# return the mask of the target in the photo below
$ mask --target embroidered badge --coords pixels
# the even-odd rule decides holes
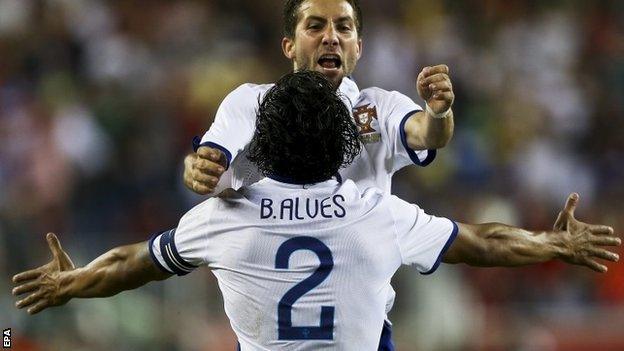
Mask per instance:
[[[357,126],[360,134],[360,138],[363,143],[375,143],[381,141],[381,135],[379,131],[379,125],[376,107],[375,106],[369,107],[371,105],[369,104],[363,106],[354,108],[353,113],[354,119]]]

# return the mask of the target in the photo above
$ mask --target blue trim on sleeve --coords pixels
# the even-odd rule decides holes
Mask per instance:
[[[178,248],[175,244],[174,235],[175,237],[175,229],[173,229],[169,231],[169,235],[171,239],[169,243],[171,246],[171,253],[173,253],[173,257],[185,268],[192,269],[194,269],[198,267],[193,264],[188,262],[182,258],[178,252]]]
[[[150,256],[153,261],[158,268],[164,272],[169,274],[173,274],[175,273],[171,271],[162,265],[156,257],[153,251],[153,243],[155,239],[159,236],[165,232],[158,232],[160,233],[153,234],[149,240],[148,243],[148,248]]]
[[[170,231],[162,234],[160,241],[160,247],[161,255],[166,264],[170,270],[174,272],[174,274],[181,276],[187,274],[187,272],[179,268],[172,260],[168,251],[170,238],[169,234],[172,232]]]
[[[457,222],[451,221],[453,225],[453,230],[450,236],[439,254],[433,266],[429,271],[420,274],[427,275],[429,275],[435,272],[441,263],[442,259],[442,258],[457,236],[458,232],[458,227],[456,223]]]
[[[185,275],[189,273],[194,270],[197,266],[187,262],[180,256],[175,245],[174,239],[175,229],[174,229],[162,234],[161,238],[160,243],[161,254],[163,258],[169,269],[171,269],[176,274],[180,276]]]
[[[201,137],[197,136],[194,136],[192,140],[192,147],[194,152],[197,152],[201,144]]]
[[[391,325],[386,321],[385,320],[382,329],[382,331],[378,348],[378,351],[394,351],[395,349],[394,345],[392,341],[392,332]]]
[[[428,152],[427,156],[420,164],[420,166],[425,167],[432,163],[435,159],[437,155],[437,150],[433,149],[427,150]]]
[[[232,155],[230,151],[226,148],[216,143],[212,142],[207,142],[201,143],[201,139],[199,136],[195,136],[192,141],[193,148],[194,152],[198,152],[196,151],[201,147],[205,146],[217,149],[221,151],[226,157],[226,162],[225,169],[228,170],[232,160]]]
[[[421,110],[413,110],[407,114],[402,120],[399,126],[399,129],[401,141],[409,156],[413,163],[419,166],[424,167],[430,164],[435,158],[438,152],[434,149],[427,150],[428,152],[427,156],[425,160],[421,161],[416,154],[415,151],[410,148],[407,142],[407,139],[405,131],[405,125],[408,119],[414,114],[423,111]]]
[[[179,253],[175,244],[174,235],[175,237],[176,230],[174,229],[169,232],[171,238],[170,243],[171,249],[173,256],[176,260],[176,261],[180,263],[182,267],[188,269],[192,270],[198,268],[198,266],[192,264],[183,259]]]

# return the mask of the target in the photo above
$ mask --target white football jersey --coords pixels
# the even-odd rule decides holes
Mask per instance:
[[[361,188],[377,187],[390,194],[392,175],[398,170],[410,164],[425,166],[432,162],[436,154],[435,150],[412,151],[408,146],[404,130],[405,123],[412,114],[423,109],[408,97],[396,91],[388,91],[378,88],[370,88],[360,91],[354,81],[345,77],[339,89],[342,98],[357,124],[363,145],[362,152],[351,165],[339,172],[343,179],[351,179]],[[254,134],[256,115],[259,107],[259,103],[273,84],[258,85],[254,84],[243,84],[228,95],[219,107],[213,124],[196,146],[208,146],[220,149],[225,154],[228,161],[228,171],[221,178],[216,193],[228,188],[236,189],[253,183],[262,178],[256,167],[246,157],[249,144]]]
[[[238,338],[241,350],[377,350],[384,325],[391,278],[401,264],[412,265],[422,273],[432,273],[440,263],[441,257],[457,234],[457,225],[449,219],[430,216],[418,207],[373,187],[361,192],[356,184],[348,179],[341,185],[336,179],[312,185],[293,185],[266,178],[250,186],[227,191],[198,205],[183,216],[177,228],[154,236],[148,244],[153,261],[163,270],[180,275],[187,274],[197,267],[207,265],[216,276],[223,296],[225,311]]]

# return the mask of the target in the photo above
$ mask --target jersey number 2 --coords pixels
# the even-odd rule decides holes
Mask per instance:
[[[335,307],[331,306],[321,306],[320,326],[292,326],[292,307],[296,300],[322,283],[329,275],[334,265],[331,251],[324,243],[315,238],[302,236],[293,238],[288,240],[281,245],[277,251],[275,269],[288,269],[290,255],[296,251],[301,250],[309,250],[315,253],[318,257],[320,261],[320,265],[313,274],[288,290],[279,302],[278,307],[278,339],[283,340],[333,340],[334,316]]]

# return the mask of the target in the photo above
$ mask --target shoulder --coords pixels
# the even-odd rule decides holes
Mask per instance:
[[[219,200],[219,197],[212,197],[196,205],[184,214],[181,219],[181,223],[192,221],[197,221],[201,219],[207,220],[209,218],[207,215],[212,212],[214,208]]]
[[[236,209],[240,208],[242,203],[246,201],[245,197],[238,191],[231,189],[226,189],[217,195],[206,200],[200,203],[184,214],[180,221],[179,228],[194,228],[218,225],[221,221],[221,217],[223,217],[223,213],[234,213]]]
[[[367,99],[376,102],[384,103],[399,102],[409,102],[414,103],[412,99],[400,92],[396,91],[390,91],[377,87],[371,87],[362,90],[360,95],[362,100]]]
[[[219,199],[219,201],[235,201],[245,198],[242,194],[243,191],[245,191],[245,187],[239,190],[238,191],[231,188],[229,188],[224,190],[215,197]]]
[[[362,123],[371,122],[370,127],[375,130],[376,121],[367,118],[371,116],[379,121],[380,126],[384,129],[390,126],[398,126],[405,117],[423,109],[409,97],[397,91],[390,91],[376,87],[371,87],[361,91],[360,99],[353,111],[356,122],[360,121]]]
[[[210,213],[214,212],[218,208],[224,205],[231,205],[245,199],[245,198],[241,192],[231,188],[227,188],[220,193],[198,204],[189,210],[183,217],[183,219],[203,218],[206,222],[209,218]]]
[[[349,179],[342,183],[340,187],[339,192],[343,194],[348,194],[350,198],[359,202],[367,207],[371,208],[380,205],[384,198],[384,192],[380,188],[376,187],[364,187],[355,183],[353,180]]]
[[[264,95],[274,84],[260,84],[246,83],[239,86],[229,93],[224,100],[224,104],[250,104],[257,105],[259,101]]]
[[[236,88],[234,91],[236,91],[254,94],[263,93],[267,91],[272,87],[275,85],[273,83],[267,84],[266,84],[244,83]]]
[[[412,216],[410,210],[413,210],[413,207],[401,200],[383,191],[377,187],[368,187],[358,190],[359,197],[356,201],[359,215],[359,217],[365,219],[374,225],[389,231],[395,232],[397,221],[401,221],[401,216]]]

